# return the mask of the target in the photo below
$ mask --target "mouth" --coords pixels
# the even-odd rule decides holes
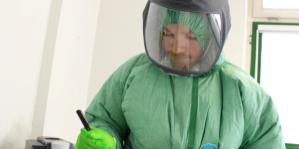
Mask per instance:
[[[189,64],[184,61],[172,60],[173,69],[174,68],[178,70],[180,70],[187,71],[189,69],[188,65]]]
[[[187,71],[188,71],[189,67],[189,57],[184,55],[178,55],[171,53],[169,56],[171,60],[171,62],[174,68],[178,70]]]

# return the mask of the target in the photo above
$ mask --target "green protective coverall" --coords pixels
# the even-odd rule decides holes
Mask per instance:
[[[134,149],[237,149],[283,149],[285,148],[282,136],[282,132],[278,114],[271,98],[248,74],[236,66],[226,60],[222,53],[214,68],[207,73],[198,77],[183,77],[168,75],[151,62],[146,54],[141,54],[132,58],[115,71],[102,87],[95,97],[86,111],[86,117],[91,125],[104,130],[113,136],[117,141],[117,148]],[[123,146],[123,140],[126,144]]]

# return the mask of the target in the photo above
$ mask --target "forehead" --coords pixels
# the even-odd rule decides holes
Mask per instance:
[[[179,24],[169,24],[165,26],[164,29],[164,30],[169,31],[176,32],[177,31],[189,33],[192,33],[192,31],[188,29],[188,28],[183,25]]]

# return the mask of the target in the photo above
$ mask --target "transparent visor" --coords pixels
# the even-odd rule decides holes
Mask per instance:
[[[148,56],[160,66],[184,72],[189,71],[197,73],[200,72],[207,72],[213,67],[221,51],[220,46],[221,22],[220,15],[218,14],[194,13],[174,10],[163,7],[153,3],[151,3],[148,12],[145,30],[145,43]]]

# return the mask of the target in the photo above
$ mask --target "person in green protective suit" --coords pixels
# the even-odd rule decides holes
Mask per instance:
[[[180,1],[174,0],[170,3],[166,0],[152,0],[147,3],[144,13],[144,33],[146,53],[140,54],[130,59],[116,70],[105,83],[95,97],[85,112],[86,117],[91,127],[90,132],[82,128],[77,140],[75,149],[87,149],[91,148],[110,149],[119,148],[132,149],[285,149],[279,116],[271,98],[251,76],[224,58],[222,50],[230,28],[230,14],[227,0],[195,0],[191,1],[185,0]]]

